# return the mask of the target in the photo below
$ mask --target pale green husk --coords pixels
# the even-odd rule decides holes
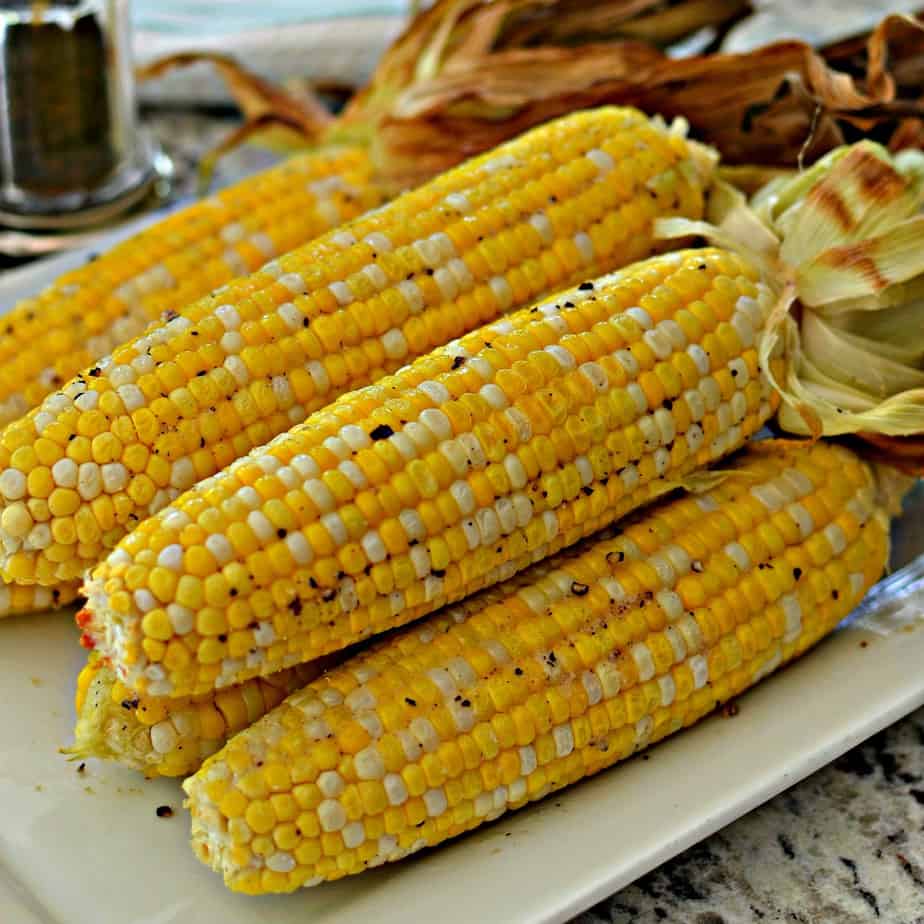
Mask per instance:
[[[920,215],[924,190],[924,153],[915,150],[893,155],[875,143],[864,141],[834,150],[806,171],[772,180],[747,203],[739,192],[717,183],[708,222],[664,221],[659,229],[666,236],[697,234],[744,254],[763,268],[766,280],[777,292],[778,300],[759,348],[761,367],[784,399],[777,422],[790,433],[832,436],[867,432],[892,437],[924,435],[924,216]],[[782,344],[787,360],[784,381],[777,381],[769,363]]]

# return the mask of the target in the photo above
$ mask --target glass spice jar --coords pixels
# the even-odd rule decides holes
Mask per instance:
[[[90,215],[137,196],[151,178],[152,150],[137,125],[127,0],[17,0],[0,4],[0,219],[7,224],[35,224],[41,218],[79,221],[78,213]]]

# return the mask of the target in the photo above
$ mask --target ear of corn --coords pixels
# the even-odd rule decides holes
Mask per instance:
[[[292,693],[314,679],[323,671],[323,662],[301,665],[268,677],[253,679],[219,692],[193,697],[169,699],[139,696],[119,682],[111,669],[96,654],[92,654],[77,680],[75,744],[66,751],[75,758],[96,758],[114,760],[147,776],[184,776],[198,769],[204,759],[219,749],[229,737],[250,725]]]
[[[685,496],[642,514],[619,535],[605,535],[397,635],[321,677],[233,740],[186,782],[195,853],[238,892],[280,892],[346,876],[434,845],[587,776],[692,723],[819,641],[858,603],[888,561],[888,517],[876,501],[872,471],[847,450],[819,443],[815,447],[754,449],[740,457],[734,474],[702,497]]]
[[[502,579],[593,532],[668,489],[676,480],[737,448],[771,416],[775,400],[758,370],[757,351],[771,297],[752,267],[735,255],[708,248],[657,257],[557,296],[552,302],[523,310],[432,353],[381,383],[358,390],[186,494],[129,535],[87,582],[90,635],[130,687],[156,695],[184,695],[223,686],[317,657],[416,618]]]
[[[193,485],[352,388],[365,384],[547,290],[644,256],[652,250],[652,219],[667,214],[699,214],[711,159],[678,134],[632,110],[610,108],[575,114],[534,130],[290,254],[188,307],[179,317],[151,329],[66,386],[0,435],[0,532],[5,576],[19,583],[70,581],[98,562],[126,531]]]
[[[275,255],[280,255],[383,201],[383,193],[372,181],[369,157],[362,149],[353,148],[296,155],[280,165],[247,178],[225,190],[178,211],[62,277],[36,297],[23,300],[0,320],[0,427],[38,405],[44,397],[67,383],[73,376],[126,341],[140,334],[149,322],[196,299],[233,278],[252,272]]]
[[[46,587],[35,585],[26,586],[4,583],[0,583],[0,618],[8,616],[44,611],[66,606],[75,601],[80,595],[80,583],[65,584],[54,587]]]

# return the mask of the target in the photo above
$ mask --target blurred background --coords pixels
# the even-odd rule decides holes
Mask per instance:
[[[321,105],[337,111],[373,74],[383,53],[428,2],[405,0],[281,0],[262,4],[247,0],[11,0],[0,8],[0,267],[85,244],[127,221],[185,202],[203,190],[202,157],[222,149],[210,164],[207,185],[214,190],[271,163],[293,148],[318,141],[313,131],[271,143],[227,144],[242,124],[270,111],[312,119]],[[646,42],[673,60],[719,50],[741,53],[790,37],[820,48],[870,31],[886,12],[914,11],[923,0],[840,0],[835,11],[827,0],[669,0],[628,4],[560,0],[510,5],[509,9],[526,10],[527,32],[541,7],[546,21],[534,37],[512,43],[526,49],[535,44],[564,47],[563,55],[578,54],[567,46],[586,41]],[[803,75],[802,121],[765,112],[779,103],[772,95],[798,56],[770,66],[753,88],[754,140],[763,138],[761,151],[750,142],[736,151],[723,144],[722,126],[702,124],[716,108],[708,93],[695,93],[686,74],[687,97],[678,97],[677,107],[710,99],[691,120],[695,132],[718,146],[728,161],[794,163],[793,139],[808,134],[804,117],[819,96],[806,71]],[[571,93],[567,65],[557,68],[534,64],[529,72],[548,85],[536,94],[528,125],[567,110],[542,109],[545,99],[561,96],[571,107],[600,101],[625,102],[672,115],[667,74],[653,97],[640,85],[633,96],[582,97]],[[584,90],[600,77],[618,79],[634,70],[618,49],[591,74],[588,63],[578,82]],[[431,152],[455,131],[441,122],[439,104],[423,113]],[[867,64],[864,50],[851,49],[832,63],[857,79]],[[455,65],[476,97],[487,80],[480,70],[475,77],[464,61]],[[716,91],[724,103],[738,82],[726,76]],[[838,141],[832,133],[819,130],[818,154]],[[247,70],[244,87],[225,66],[231,60]],[[424,59],[432,47],[421,41],[408,57]],[[916,65],[909,76],[913,94],[924,84]],[[410,145],[400,153],[406,163],[421,152]],[[533,93],[520,70],[518,91]],[[168,58],[183,66],[148,68]],[[567,28],[576,19],[585,22],[584,32]],[[777,143],[787,133],[789,150]],[[906,143],[918,143],[916,128]],[[400,90],[409,71],[396,80]],[[746,102],[740,111],[750,120]]]
[[[279,81],[299,74],[322,84],[361,84],[371,73],[379,54],[404,26],[413,4],[407,0],[281,0],[266,5],[246,0],[224,0],[218,4],[193,0],[133,0],[134,46],[138,61],[186,50],[218,50],[236,55],[259,74]],[[732,28],[722,45],[725,50],[744,51],[780,38],[799,37],[813,44],[825,44],[869,29],[887,12],[912,11],[922,6],[919,0],[753,0],[754,13]],[[142,87],[142,99],[153,102],[228,101],[227,90],[205,66],[173,74]],[[702,35],[690,45],[705,44],[709,35]]]

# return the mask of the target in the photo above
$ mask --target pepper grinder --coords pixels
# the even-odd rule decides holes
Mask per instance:
[[[138,126],[132,68],[128,0],[15,0],[0,4],[0,223],[14,228],[68,230],[106,222],[142,199],[155,178],[155,149]]]

